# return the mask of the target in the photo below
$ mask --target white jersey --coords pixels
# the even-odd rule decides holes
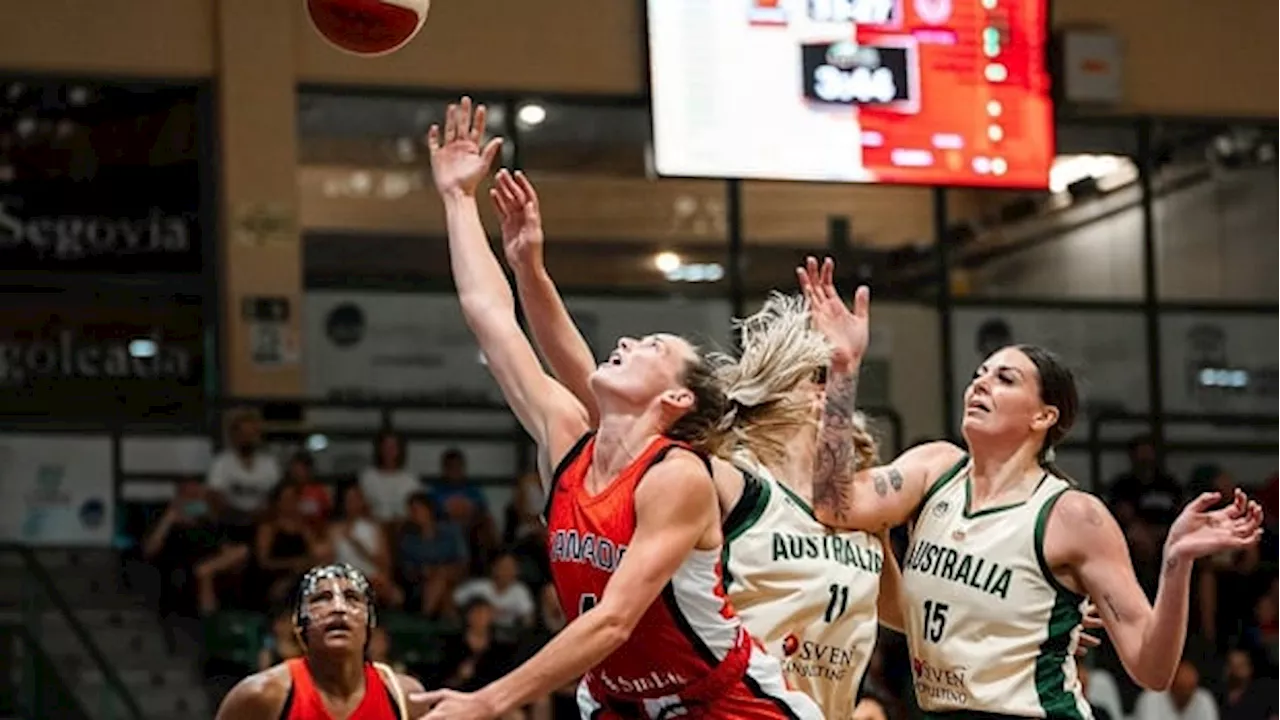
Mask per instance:
[[[1065,720],[1085,720],[1093,718],[1077,677],[1074,654],[1084,598],[1059,585],[1042,556],[1045,523],[1054,504],[1071,484],[1046,472],[1026,502],[969,512],[969,465],[967,455],[928,490],[912,529],[910,546],[903,564],[903,601],[915,690],[920,708],[927,713],[962,711]]]
[[[742,497],[726,521],[722,569],[730,600],[752,636],[764,644],[769,653],[780,660],[789,685],[815,699],[828,720],[851,719],[860,684],[875,645],[878,630],[877,599],[884,551],[878,538],[862,532],[833,531],[820,524],[809,505],[763,469],[739,459],[736,463],[747,479]]]

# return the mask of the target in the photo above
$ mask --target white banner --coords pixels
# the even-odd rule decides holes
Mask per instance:
[[[1095,311],[1051,309],[1012,309],[961,306],[954,310],[952,323],[953,365],[952,370],[956,393],[961,393],[986,355],[1005,345],[1025,343],[1042,346],[1058,354],[1075,372],[1083,404],[1072,439],[1084,437],[1088,412],[1105,408],[1132,413],[1146,413],[1149,404],[1143,318],[1139,312]],[[958,428],[959,417],[952,420]]]
[[[456,296],[428,294],[314,291],[307,293],[305,305],[305,359],[308,393],[313,397],[407,399],[415,395],[434,396],[447,393],[501,403],[501,394],[481,359],[478,345],[463,318]],[[570,298],[565,301],[598,358],[607,353],[622,335],[638,336],[659,331],[683,335],[699,344],[722,349],[730,347],[729,302],[693,300]]]
[[[1172,413],[1239,414],[1272,414],[1277,408],[1278,324],[1275,314],[1166,313],[1161,316],[1162,385],[1165,410]]]
[[[108,546],[114,534],[113,482],[110,440],[105,437],[87,436],[5,435],[0,437],[0,540],[13,541],[36,545],[69,546]]]

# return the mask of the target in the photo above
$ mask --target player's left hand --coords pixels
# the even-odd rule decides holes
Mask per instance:
[[[1262,510],[1258,503],[1250,500],[1240,489],[1236,489],[1230,505],[1216,510],[1211,509],[1221,500],[1221,494],[1216,492],[1204,493],[1187,505],[1169,529],[1165,544],[1166,563],[1180,560],[1193,560],[1222,551],[1242,549],[1256,544],[1261,536]]]
[[[834,285],[834,261],[830,258],[825,258],[820,268],[817,259],[811,256],[806,259],[805,266],[796,268],[798,280],[808,305],[814,327],[824,335],[833,348],[831,364],[834,371],[848,371],[860,364],[869,342],[869,313],[870,289],[865,286],[859,287],[855,294],[852,308],[848,307],[838,294]]]
[[[1081,629],[1078,639],[1075,656],[1081,658],[1085,656],[1090,649],[1100,646],[1102,641],[1096,636],[1085,631],[1103,629],[1104,624],[1098,612],[1097,605],[1090,601],[1083,610],[1083,617],[1080,625]]]
[[[427,709],[425,713],[415,720],[492,720],[498,717],[498,712],[479,696],[473,693],[465,693],[446,689],[411,694],[409,700],[415,707]]]

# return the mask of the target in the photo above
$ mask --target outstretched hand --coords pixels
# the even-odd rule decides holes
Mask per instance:
[[[834,285],[834,261],[828,256],[820,266],[815,257],[808,257],[804,266],[796,268],[797,277],[808,306],[814,327],[824,335],[833,348],[831,364],[834,370],[846,371],[857,366],[861,361],[869,342],[869,316],[870,288],[860,285],[855,294],[852,308],[847,306],[838,294]]]
[[[438,125],[432,125],[428,131],[427,142],[430,153],[432,172],[438,192],[443,196],[456,195],[473,196],[481,181],[487,173],[499,151],[502,143],[501,138],[492,138],[482,146],[486,125],[487,109],[483,104],[473,109],[470,97],[463,97],[459,104],[450,104],[447,109],[443,139]]]
[[[1241,549],[1256,544],[1261,538],[1262,508],[1257,502],[1249,500],[1243,491],[1237,489],[1230,505],[1217,510],[1209,510],[1221,500],[1221,494],[1216,492],[1204,493],[1187,505],[1171,526],[1165,544],[1165,553],[1168,560],[1187,559],[1192,560],[1224,551]]]
[[[516,171],[514,174],[503,168],[495,176],[495,186],[490,191],[490,196],[500,215],[504,253],[509,266],[514,270],[540,268],[543,263],[543,243],[544,237],[537,193],[524,172]]]
[[[499,714],[493,708],[474,693],[465,693],[449,689],[439,689],[410,695],[408,699],[415,714],[414,720],[491,720]]]

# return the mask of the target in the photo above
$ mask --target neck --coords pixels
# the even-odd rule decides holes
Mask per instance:
[[[976,501],[1001,495],[1005,492],[1018,486],[1030,475],[1038,476],[1043,473],[1038,460],[1040,438],[1031,437],[1020,443],[1002,443],[998,441],[969,442],[972,461],[971,481]]]
[[[312,652],[308,654],[307,661],[313,680],[318,689],[332,697],[350,698],[364,690],[364,659],[362,654],[343,653],[339,656]]]
[[[635,459],[648,443],[659,434],[658,423],[647,417],[647,412],[633,413],[606,413],[602,410],[599,425],[595,439],[592,461],[592,468],[598,477],[613,478]]]
[[[776,478],[799,497],[809,503],[813,503],[813,478],[816,450],[816,428],[804,427],[796,430],[785,442],[788,452],[787,456],[777,469],[772,469]]]

